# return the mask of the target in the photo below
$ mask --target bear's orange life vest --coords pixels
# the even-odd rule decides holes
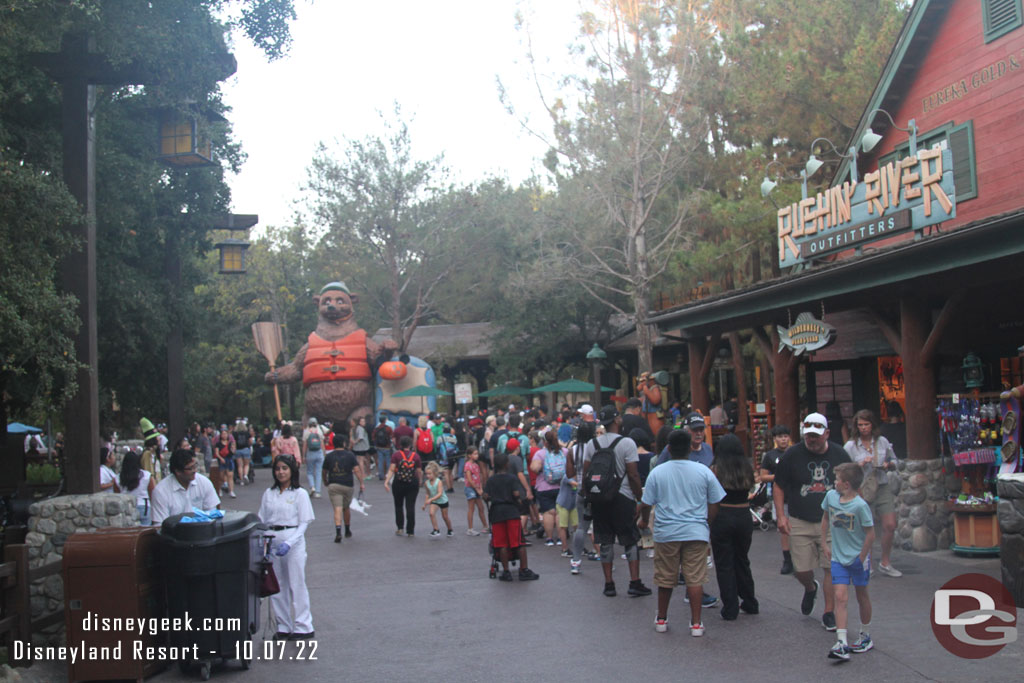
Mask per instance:
[[[337,341],[328,341],[318,336],[315,332],[310,334],[303,366],[303,385],[307,386],[317,382],[340,380],[368,380],[372,377],[366,350],[366,332],[360,329]]]

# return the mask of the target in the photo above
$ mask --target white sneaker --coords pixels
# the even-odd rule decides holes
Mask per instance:
[[[654,623],[656,633],[663,633],[667,632],[667,620],[656,617],[655,621]]]
[[[885,565],[879,562],[878,567],[879,572],[893,578],[898,578],[903,576],[903,573],[890,565]]]
[[[466,534],[468,536],[478,536],[482,533],[478,531],[473,529],[467,529]]]
[[[236,498],[237,497],[234,491],[230,491],[232,492],[229,492],[229,496],[232,498]]]
[[[702,623],[696,624],[690,623],[690,630],[691,636],[696,637],[700,637],[704,635],[705,629]]]
[[[582,561],[574,560],[570,560],[570,573],[574,575],[579,575],[581,572],[581,567]]]

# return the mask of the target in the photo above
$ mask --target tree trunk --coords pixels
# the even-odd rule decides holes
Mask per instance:
[[[400,274],[394,246],[389,243],[385,248],[385,257],[388,262],[388,275],[391,303],[391,332],[393,341],[398,345],[398,354],[406,353],[406,342],[403,332],[401,320],[401,297]]]
[[[653,371],[653,351],[652,330],[650,325],[643,323],[637,325],[637,357],[638,373]]]

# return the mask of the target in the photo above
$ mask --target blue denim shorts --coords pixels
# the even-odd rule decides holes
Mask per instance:
[[[476,490],[472,487],[466,486],[465,489],[465,493],[467,500],[472,500],[478,498],[479,496]]]
[[[862,564],[858,557],[850,566],[844,566],[834,560],[831,563],[831,569],[832,581],[834,585],[842,585],[867,586],[869,582],[870,574],[870,567],[871,559],[869,555],[865,563]]]

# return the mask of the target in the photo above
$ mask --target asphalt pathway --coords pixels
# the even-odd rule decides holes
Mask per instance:
[[[450,498],[455,537],[431,539],[428,513],[418,512],[415,537],[395,537],[393,502],[378,480],[367,481],[365,499],[371,506],[368,517],[353,513],[353,537],[335,545],[331,506],[326,496],[313,501],[317,518],[307,532],[307,574],[316,636],[315,649],[289,642],[285,648],[265,648],[259,640],[254,645],[255,656],[270,655],[246,672],[234,661],[214,670],[214,679],[229,681],[473,681],[492,680],[561,681],[801,681],[818,679],[896,681],[1018,681],[1024,668],[1024,641],[1011,644],[994,656],[981,660],[960,659],[941,647],[930,630],[929,613],[934,591],[957,574],[975,572],[999,576],[998,558],[962,558],[945,551],[926,554],[894,553],[893,563],[906,574],[897,580],[874,573],[871,584],[875,649],[841,664],[826,658],[835,636],[821,628],[822,599],[810,618],[799,614],[802,589],[793,578],[778,574],[781,558],[776,531],[755,531],[751,555],[761,614],[723,622],[716,608],[704,611],[705,637],[693,639],[687,630],[688,610],[680,590],[673,596],[667,634],[654,633],[655,597],[627,597],[628,572],[624,560],[616,559],[617,598],[605,598],[599,563],[584,561],[582,575],[570,575],[568,560],[559,556],[561,549],[537,542],[528,550],[529,564],[542,578],[532,583],[505,583],[488,579],[488,536],[466,537],[466,501],[459,483]],[[269,470],[260,469],[256,485],[236,488],[238,499],[224,499],[224,508],[255,511],[270,479]],[[173,665],[152,679],[161,682],[199,680],[196,673],[183,674]],[[41,663],[24,672],[29,680],[54,680],[54,669]],[[641,577],[652,588],[652,561],[642,558]],[[265,604],[259,637],[274,633]],[[851,599],[851,633],[856,634],[856,608]],[[707,591],[717,594],[713,573]]]

